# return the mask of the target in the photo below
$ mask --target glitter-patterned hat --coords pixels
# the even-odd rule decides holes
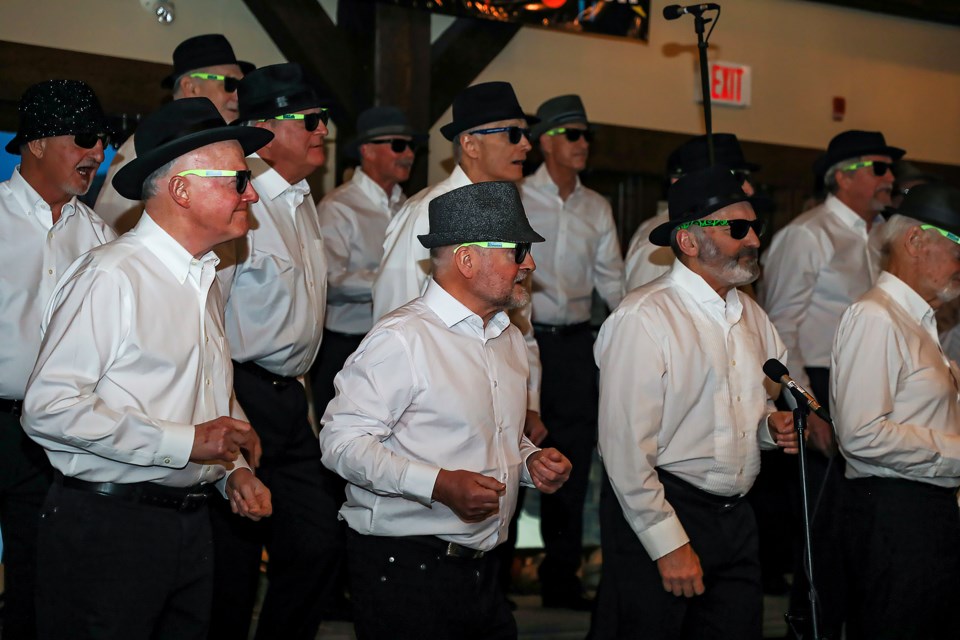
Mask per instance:
[[[16,155],[20,155],[20,147],[30,141],[54,136],[93,133],[104,133],[108,131],[106,119],[99,101],[92,89],[85,82],[74,80],[49,80],[30,86],[21,97],[18,105],[19,125],[17,134],[5,147],[7,152]]]
[[[432,248],[472,242],[485,242],[492,241],[517,243],[542,242],[546,240],[530,226],[516,185],[511,182],[482,182],[461,187],[433,199],[429,204],[429,234],[418,235],[419,242],[426,248]]]

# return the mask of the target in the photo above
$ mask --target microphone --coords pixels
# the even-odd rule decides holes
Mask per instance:
[[[782,384],[803,398],[808,408],[819,417],[832,425],[832,421],[828,413],[820,404],[813,395],[798,384],[791,378],[787,369],[781,362],[776,359],[769,359],[764,364],[762,368],[764,373],[772,380]]]
[[[694,15],[698,16],[707,11],[720,9],[720,5],[713,3],[704,3],[706,4],[690,5],[685,7],[680,5],[669,5],[664,8],[662,13],[665,20],[675,20],[686,14]]]

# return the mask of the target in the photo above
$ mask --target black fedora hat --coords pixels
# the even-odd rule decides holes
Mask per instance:
[[[563,124],[573,122],[581,122],[588,125],[586,112],[580,96],[572,94],[552,98],[546,101],[537,109],[536,117],[540,120],[531,129],[531,138],[536,141],[547,131]]]
[[[108,125],[98,98],[90,87],[82,81],[57,79],[41,82],[28,87],[20,99],[18,106],[19,122],[17,134],[5,147],[6,152],[16,155],[20,155],[20,147],[30,141],[54,136],[93,133],[107,133]]]
[[[302,67],[296,63],[282,63],[258,68],[244,77],[238,88],[239,118],[235,123],[247,122],[252,120],[272,118],[276,116],[323,106],[328,103],[320,98],[312,85],[308,83]]]
[[[448,140],[453,140],[455,136],[478,125],[502,120],[517,119],[526,119],[528,125],[536,124],[540,118],[526,116],[520,106],[512,85],[507,82],[497,81],[472,85],[461,91],[455,98],[453,104],[453,121],[441,127],[441,134]]]
[[[678,177],[684,174],[704,169],[710,166],[707,136],[702,135],[692,138],[678,147],[667,158],[667,171],[668,177]],[[715,163],[725,165],[731,169],[736,170],[757,171],[761,167],[754,163],[747,162],[737,138],[734,134],[724,133],[713,133]]]
[[[186,39],[177,46],[173,53],[173,72],[161,81],[161,87],[168,89],[172,89],[175,79],[188,72],[207,67],[232,64],[237,64],[245,75],[257,68],[252,63],[237,60],[232,47],[226,37],[221,34],[205,34]]]
[[[842,161],[868,155],[877,155],[888,156],[895,162],[901,158],[906,153],[904,149],[887,145],[883,134],[879,132],[856,130],[848,130],[837,135],[831,140],[825,153],[817,159],[814,165],[814,173],[823,177],[830,167]]]
[[[669,220],[653,229],[649,236],[650,242],[658,246],[669,246],[671,233],[675,228],[684,223],[704,218],[716,211],[736,203],[749,201],[749,197],[744,193],[739,182],[732,174],[730,168],[725,165],[715,165],[710,167],[682,175],[670,188],[668,194]]]
[[[910,189],[903,199],[900,205],[894,212],[960,235],[960,189],[941,183],[929,183],[918,185]]]
[[[228,126],[211,101],[206,98],[185,98],[167,103],[140,123],[134,139],[136,158],[121,168],[114,177],[112,183],[114,187],[122,196],[134,200],[140,200],[144,180],[154,171],[170,161],[198,148],[221,141],[236,140],[242,145],[244,155],[249,155],[273,139],[273,133],[263,128]]]
[[[426,249],[472,242],[492,241],[521,243],[526,242],[543,242],[544,238],[531,228],[515,184],[511,182],[484,182],[464,186],[437,197],[429,202],[429,233],[417,237]]]
[[[362,112],[359,116],[357,122],[357,134],[345,147],[344,153],[349,157],[358,158],[360,145],[375,138],[385,136],[405,136],[410,137],[415,145],[423,144],[429,137],[427,133],[414,132],[405,115],[400,109],[392,106],[374,106]]]

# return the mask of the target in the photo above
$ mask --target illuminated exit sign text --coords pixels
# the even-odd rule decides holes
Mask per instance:
[[[749,107],[751,100],[751,70],[749,66],[722,62],[715,62],[710,64],[708,77],[711,99],[714,104],[742,107]]]

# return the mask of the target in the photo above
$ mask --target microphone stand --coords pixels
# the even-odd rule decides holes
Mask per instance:
[[[698,43],[701,83],[702,100],[707,141],[709,165],[714,166],[715,158],[712,125],[712,107],[711,96],[709,88],[707,48],[708,48],[707,40],[710,36],[705,36],[705,25],[712,20],[704,18],[702,14],[696,14],[694,17],[695,31],[697,35]]]
[[[809,410],[806,400],[802,393],[793,388],[788,388],[796,403],[790,403],[793,407],[794,426],[798,436],[798,446],[799,466],[804,534],[804,547],[806,574],[809,590],[808,595],[811,613],[811,631],[813,640],[820,640],[817,596],[814,584],[814,577],[810,513],[807,478],[805,433],[806,429],[806,421]]]

